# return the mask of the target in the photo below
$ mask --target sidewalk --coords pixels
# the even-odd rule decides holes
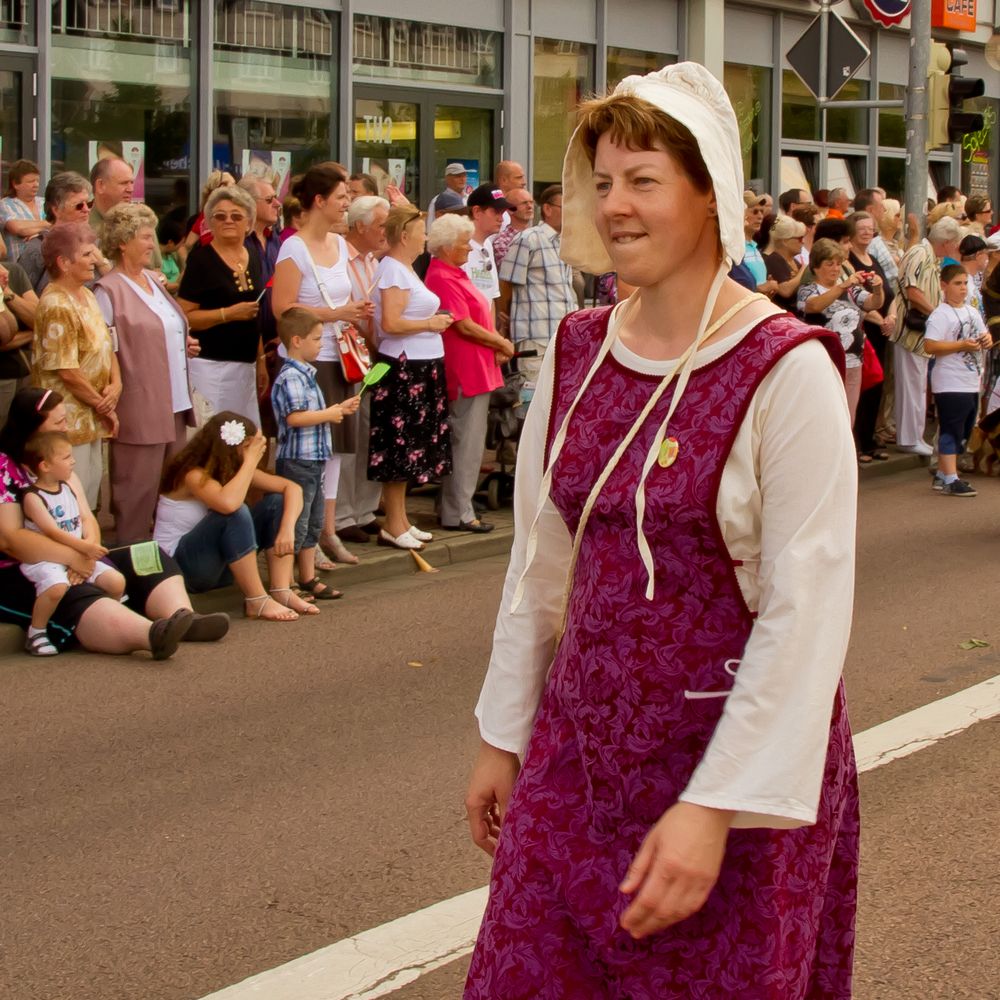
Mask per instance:
[[[438,527],[434,510],[434,490],[423,489],[408,496],[407,509],[412,522],[418,527],[434,533],[434,540],[426,545],[419,555],[434,569],[442,569],[450,565],[503,554],[509,551],[513,537],[513,512],[509,504],[496,511],[484,511],[482,519],[496,526],[492,532],[485,534],[443,531]],[[378,545],[373,541],[367,544],[350,544],[347,548],[361,560],[357,566],[342,565],[335,571],[321,575],[324,582],[348,592],[357,584],[420,572],[415,559],[409,553]],[[908,471],[928,464],[927,460],[919,456],[897,452],[890,447],[890,460],[859,467],[860,483],[889,474]],[[224,588],[204,594],[193,595],[192,602],[196,610],[203,612],[226,611],[235,617],[240,615],[242,606],[235,588]],[[0,625],[0,655],[13,655],[22,652],[23,634],[16,626]]]

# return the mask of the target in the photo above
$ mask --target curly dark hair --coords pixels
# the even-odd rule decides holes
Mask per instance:
[[[213,478],[223,485],[236,475],[242,464],[243,458],[238,446],[229,445],[223,439],[221,432],[223,424],[231,421],[242,425],[245,431],[245,441],[257,433],[257,427],[253,421],[232,411],[221,411],[208,420],[182,450],[166,463],[161,479],[159,493],[166,494],[175,491],[191,469],[202,469],[204,476],[203,482]]]

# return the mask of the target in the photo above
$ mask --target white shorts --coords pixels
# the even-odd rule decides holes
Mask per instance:
[[[49,562],[41,562],[32,564],[20,564],[21,571],[25,577],[35,585],[37,597],[52,587],[60,585],[70,586],[67,567],[60,564]],[[94,572],[87,578],[86,583],[94,583],[98,577],[109,571],[115,570],[113,566],[97,561]]]

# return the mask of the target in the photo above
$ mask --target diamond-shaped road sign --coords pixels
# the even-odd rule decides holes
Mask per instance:
[[[832,99],[852,76],[862,67],[870,55],[870,51],[840,16],[833,12],[828,12],[828,50],[826,99]],[[786,58],[793,69],[813,95],[819,100],[821,91],[820,66],[821,22],[823,14],[817,16],[788,52]]]

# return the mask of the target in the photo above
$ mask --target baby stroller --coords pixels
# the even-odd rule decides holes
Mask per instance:
[[[527,378],[517,370],[516,359],[520,357],[537,357],[537,350],[527,350],[515,354],[508,365],[504,366],[504,386],[493,391],[490,399],[487,428],[486,447],[495,451],[498,468],[484,476],[477,492],[484,494],[487,508],[495,511],[512,500],[517,447],[527,410],[521,403],[521,393]]]

